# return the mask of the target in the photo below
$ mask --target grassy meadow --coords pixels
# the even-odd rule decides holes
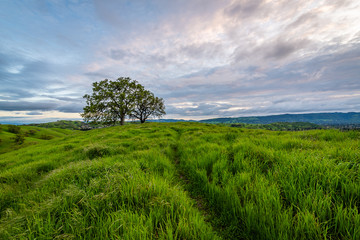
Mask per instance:
[[[290,132],[235,128],[199,123],[145,123],[98,129],[83,132],[60,129],[50,129],[22,126],[22,131],[36,130],[35,134],[26,136],[23,144],[15,144],[11,139],[15,136],[3,124],[0,136],[0,205],[0,239],[360,239],[360,131],[317,130]]]
[[[24,126],[4,125],[0,125],[0,154],[13,151],[22,148],[40,143],[49,140],[56,138],[59,138],[76,133],[76,131],[72,131],[67,129],[58,129],[60,128],[46,129],[41,127],[29,126]],[[25,141],[21,144],[15,142],[14,139],[17,133],[23,136]]]

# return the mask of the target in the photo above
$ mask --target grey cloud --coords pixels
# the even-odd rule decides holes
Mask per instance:
[[[269,49],[265,55],[264,57],[267,58],[282,59],[288,56],[294,52],[299,50],[303,48],[310,43],[310,41],[306,39],[298,39],[300,40],[290,41],[279,40],[275,42],[270,46],[266,47],[266,49]]]
[[[213,67],[215,68],[205,69],[204,69],[200,71],[189,74],[184,75],[180,78],[186,78],[184,79],[189,78],[198,77],[202,77],[206,76],[205,77],[209,76],[213,74],[219,69],[222,69],[219,67]]]
[[[9,86],[0,90],[0,93],[4,94],[2,95],[4,96],[0,96],[0,100],[15,100],[23,98],[30,98],[35,96],[34,94],[27,91],[25,90],[27,89],[20,89],[12,88]]]
[[[321,93],[315,99],[308,101],[305,99],[300,99],[296,96],[290,95],[284,100],[280,95],[278,100],[274,100],[278,103],[266,103],[268,99],[267,97],[254,98],[244,104],[201,104],[193,106],[194,107],[178,108],[174,107],[168,108],[168,114],[171,114],[181,116],[207,116],[207,118],[216,117],[234,117],[241,116],[264,115],[291,113],[329,112],[337,111],[344,112],[358,111],[360,104],[354,99],[351,101],[344,99],[340,100],[331,98],[331,94],[327,93]],[[242,110],[241,107],[247,107]],[[308,97],[312,97],[310,93]]]
[[[21,101],[14,102],[4,101],[0,101],[0,110],[5,111],[47,111],[54,110],[56,107],[56,103],[52,102],[31,102],[25,101],[27,102]]]
[[[225,13],[230,16],[232,17],[241,18],[246,18],[254,15],[261,8],[265,1],[261,0],[238,0],[240,1],[235,1],[232,5],[225,9]]]
[[[133,54],[128,51],[127,51],[120,49],[111,49],[110,52],[110,57],[115,60],[122,60],[126,58],[134,56],[134,54]]]
[[[96,80],[109,78],[108,75],[108,73],[100,72],[88,72],[84,73],[85,76],[90,77],[90,78],[95,80],[96,78]]]
[[[51,66],[47,63],[43,61],[35,60],[28,60],[21,56],[16,56],[8,54],[1,54],[3,63],[0,67],[0,75],[2,79],[2,88],[0,92],[4,92],[9,90],[13,88],[15,92],[18,91],[22,91],[32,89],[40,89],[49,83],[49,79],[46,79],[45,76],[49,75],[53,70]],[[12,73],[8,70],[14,67],[19,66],[16,73]]]
[[[127,43],[140,38],[144,39],[148,38],[150,42],[156,42],[160,44],[166,42],[165,39],[171,40],[171,37],[179,36],[179,34],[191,34],[192,27],[195,22],[207,23],[214,18],[218,11],[229,4],[230,0],[194,0],[190,1],[176,0],[169,1],[167,0],[160,0],[148,1],[144,0],[127,2],[114,0],[94,0],[94,7],[99,19],[110,25],[116,30],[111,33],[118,37],[119,41]],[[118,14],[123,12],[125,14]]]
[[[173,55],[170,53],[145,53],[139,50],[135,49],[132,51],[121,49],[110,49],[110,51],[108,54],[109,57],[114,60],[125,63],[142,64],[148,64],[160,66],[168,65],[174,63],[174,59],[172,59]]]
[[[59,85],[63,85],[64,87],[48,88],[46,88],[46,93],[48,93],[48,95],[44,94],[46,95],[40,95],[43,96],[56,96],[56,94],[60,92],[67,91],[69,90],[69,86],[64,82],[60,81],[53,81],[55,82]]]
[[[179,108],[172,106],[167,107],[167,113],[170,114],[180,114],[186,116],[196,116],[213,115],[217,115],[222,113],[222,110],[225,110],[231,107],[233,105],[218,103],[220,104],[204,103],[199,103],[195,104],[191,107],[183,107]]]
[[[243,63],[248,65],[251,64],[256,64],[261,65],[262,62],[266,63],[270,62],[267,60],[273,60],[277,61],[282,60],[288,57],[296,52],[301,50],[307,47],[313,43],[307,39],[289,39],[285,36],[280,36],[275,39],[271,41],[266,42],[261,45],[255,46],[251,48],[245,48],[244,46],[240,46],[234,53],[234,63]]]
[[[85,104],[81,101],[76,99],[57,97],[58,100],[63,99],[60,101],[40,101],[34,102],[26,101],[0,101],[0,111],[32,111],[32,113],[28,113],[28,115],[41,115],[39,114],[34,114],[40,111],[53,111],[55,110],[66,113],[75,113],[82,112],[83,108]]]
[[[210,58],[215,57],[223,52],[224,49],[220,43],[208,42],[201,44],[193,44],[182,46],[175,52],[181,53],[194,59],[201,58]]]
[[[356,2],[355,0],[355,2],[351,0],[329,0],[325,2],[327,3],[325,4],[329,4],[328,5],[333,7],[334,9],[338,9],[343,7],[351,5],[351,4]]]
[[[0,110],[9,111],[51,111],[64,104],[81,102],[82,94],[77,95],[76,91],[81,92],[82,89],[71,83],[66,83],[65,80],[59,80],[62,76],[55,73],[56,66],[45,61],[41,61],[34,59],[29,59],[20,55],[13,54],[13,55],[2,53],[1,56],[0,76],[1,80],[0,97]],[[18,73],[9,74],[8,67],[13,65],[22,65]],[[44,98],[44,96],[53,100],[46,101],[28,100],[24,101],[23,99],[29,99]],[[69,90],[73,93],[65,95],[59,92],[68,92]]]
[[[4,52],[0,52],[0,69],[1,71],[5,71],[6,69],[12,65],[16,65],[20,63],[24,62],[22,59],[13,55],[2,53]]]
[[[232,99],[245,99],[250,100],[262,95],[268,96],[270,92],[272,95],[277,91],[276,86],[270,86],[267,84],[263,84],[263,87],[257,88],[254,86],[247,86],[240,83],[228,84],[214,83],[212,84],[190,84],[182,87],[178,89],[174,89],[170,92],[164,93],[160,95],[164,98],[173,101],[180,101],[201,102],[205,100],[210,101],[228,101]],[[261,84],[261,82],[258,83]]]
[[[184,44],[174,44],[171,49],[165,52],[160,52],[160,51],[151,53],[145,52],[135,49],[131,50],[117,49],[110,49],[108,55],[111,59],[128,63],[140,63],[150,65],[154,65],[158,67],[162,67],[176,64],[180,65],[184,65],[184,57],[192,60],[207,61],[214,58],[224,55],[224,48],[221,43],[217,42],[205,42],[201,43],[191,43],[186,45]]]
[[[69,103],[59,102],[44,101],[40,102],[30,102],[18,101],[14,102],[4,101],[0,101],[0,110],[3,111],[30,111],[34,112],[43,111],[53,111],[55,110],[66,113],[78,113],[83,111],[84,104],[74,102],[70,104]],[[30,115],[39,115],[37,114],[27,114]]]
[[[33,27],[46,30],[33,32],[12,28],[8,32],[15,30],[21,33],[9,36],[14,39],[25,39],[19,48],[7,46],[6,41],[1,40],[0,69],[0,105],[7,109],[25,109],[23,99],[47,97],[49,101],[29,103],[27,111],[43,111],[56,110],[64,112],[81,112],[83,106],[81,96],[90,89],[90,81],[99,81],[117,74],[125,74],[146,84],[157,95],[165,98],[169,111],[174,113],[200,116],[204,114],[217,115],[272,113],[286,111],[310,111],[314,109],[320,111],[340,108],[351,109],[358,107],[359,97],[353,92],[360,91],[359,52],[358,39],[349,40],[337,29],[338,25],[333,22],[343,17],[344,35],[351,29],[346,26],[354,16],[342,14],[340,7],[355,5],[354,1],[331,0],[318,3],[306,1],[218,0],[195,0],[191,1],[175,0],[133,1],[79,1],[75,10],[73,2],[67,3],[56,2],[49,4],[33,14],[32,4],[28,3],[21,9],[24,14],[28,9],[39,24]],[[195,103],[193,108],[174,108],[180,102]],[[329,20],[328,30],[317,28],[324,22]],[[76,13],[76,17],[66,21],[69,12]],[[88,28],[79,30],[78,26],[85,24]],[[232,57],[229,52],[237,48]],[[329,11],[319,11],[331,6]],[[90,69],[101,69],[93,73]],[[342,40],[353,44],[345,45]],[[249,109],[237,110],[244,106]],[[78,22],[73,27],[71,21]],[[80,43],[76,48],[73,42]],[[213,102],[226,102],[217,105]],[[12,23],[19,19],[14,17]],[[19,25],[25,22],[19,20]],[[56,29],[56,33],[49,30]]]
[[[360,90],[360,81],[358,81],[360,74],[360,62],[358,61],[360,54],[360,45],[358,44],[348,50],[348,51],[335,54],[328,54],[316,57],[308,61],[300,62],[288,66],[284,69],[290,70],[301,69],[303,73],[298,73],[295,78],[300,81],[292,83],[297,83],[305,87],[316,89],[323,91],[349,91]],[[286,77],[283,72],[284,77]]]
[[[360,53],[360,47],[354,45],[354,48],[342,53],[318,56],[312,59],[306,59],[276,68],[268,70],[261,70],[263,74],[252,79],[252,75],[259,71],[256,67],[248,68],[246,73],[241,77],[236,77],[233,69],[217,68],[184,76],[176,81],[182,83],[185,78],[189,84],[163,86],[158,90],[170,103],[215,101],[224,102],[233,102],[229,106],[225,105],[221,110],[216,110],[216,106],[210,105],[196,105],[185,108],[170,108],[170,114],[179,114],[183,113],[187,116],[200,116],[204,114],[228,116],[236,116],[250,114],[269,114],[289,112],[294,113],[298,112],[349,111],[358,111],[360,104],[360,97],[354,93],[360,92],[360,83],[357,78],[360,74],[360,64],[358,60]],[[216,80],[212,77],[217,76],[217,72],[221,72],[224,78],[234,79],[226,84],[220,79]],[[242,110],[228,110],[234,107],[245,107],[250,108]],[[207,83],[199,83],[206,79],[212,79]],[[214,106],[214,111],[205,108]]]
[[[79,97],[68,97],[64,96],[50,95],[42,95],[42,96],[58,100],[65,102],[73,102],[71,103],[82,102],[83,100],[83,99]]]
[[[316,24],[317,16],[314,12],[306,12],[297,18],[297,19],[287,26],[287,30],[291,30],[300,26],[303,25],[311,26],[312,25],[313,25],[315,21],[315,25]]]
[[[27,115],[43,115],[43,113],[34,111],[33,112],[29,112],[25,114]]]
[[[56,108],[56,110],[61,111],[59,112],[70,113],[78,113],[83,112],[83,108],[85,105],[86,104],[75,103],[71,103],[73,104],[67,104],[61,105],[61,106]]]
[[[138,1],[132,1],[128,2],[112,0],[94,0],[94,6],[95,10],[100,19],[112,25],[117,28],[125,28],[129,31],[133,29],[143,29],[142,25],[147,25],[152,18],[156,18],[155,14],[159,12],[158,11],[155,3],[147,1],[142,0]],[[125,11],[126,11],[126,14],[120,14]]]

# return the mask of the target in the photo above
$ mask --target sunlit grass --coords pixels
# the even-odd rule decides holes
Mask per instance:
[[[360,132],[342,132],[335,130],[317,130],[298,132],[278,132],[222,127],[214,125],[194,123],[182,123],[160,124],[150,123],[77,132],[47,129],[48,133],[61,134],[50,140],[39,140],[36,145],[29,146],[0,155],[0,239],[220,239],[356,239],[360,234],[360,164]]]
[[[219,218],[218,224],[226,229],[224,234],[230,239],[235,237],[249,239],[356,239],[360,233],[359,216],[360,190],[359,177],[360,173],[359,144],[360,136],[359,132],[341,132],[334,130],[282,133],[262,131],[239,131],[236,137],[230,134],[236,131],[231,129],[223,129],[222,134],[213,129],[199,138],[194,138],[192,133],[184,132],[180,140],[181,160],[181,166],[187,174],[194,191],[201,194],[216,212]]]

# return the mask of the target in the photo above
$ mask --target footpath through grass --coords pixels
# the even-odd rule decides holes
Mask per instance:
[[[195,125],[184,130],[179,142],[180,166],[186,173],[193,191],[205,198],[216,215],[215,222],[221,229],[221,235],[228,239],[359,239],[360,233],[360,132],[342,132],[335,130],[321,130],[302,132],[273,132],[262,130],[251,130],[219,128],[215,127],[207,129],[200,125]]]
[[[155,124],[146,124],[93,130],[60,139],[56,139],[37,145],[0,155],[0,210],[1,214],[0,229],[0,239],[215,239],[219,238],[195,206],[195,202],[190,198],[177,179],[175,166],[173,160],[177,134],[169,125]]]
[[[301,132],[277,132],[231,128],[199,123],[151,123],[93,130],[57,138],[0,155],[0,239],[357,239],[360,234],[360,135],[358,131],[342,132],[335,130],[320,130]]]

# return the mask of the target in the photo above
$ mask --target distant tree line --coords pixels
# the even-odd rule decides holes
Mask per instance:
[[[146,89],[140,84],[137,81],[130,78],[125,78],[121,77],[114,81],[106,79],[102,81],[92,83],[93,91],[91,95],[87,94],[83,96],[86,100],[86,105],[83,110],[85,111],[81,114],[85,122],[97,124],[102,123],[102,124],[113,125],[120,123],[120,126],[124,124],[126,118],[138,119],[142,124],[150,117],[160,117],[166,114],[165,109],[164,100],[161,98],[155,97],[153,93]]]

